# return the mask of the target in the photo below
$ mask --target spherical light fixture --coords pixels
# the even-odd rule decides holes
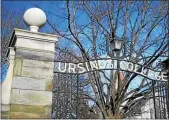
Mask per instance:
[[[46,22],[46,15],[45,14],[41,9],[37,8],[31,8],[29,9],[25,12],[23,17],[24,19],[25,24],[29,27],[31,32],[38,32],[38,29],[44,26]]]

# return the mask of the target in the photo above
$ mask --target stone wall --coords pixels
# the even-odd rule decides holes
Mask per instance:
[[[10,104],[11,102],[10,109],[9,118],[50,118],[51,109],[52,101],[52,89],[53,69],[53,62],[34,60],[17,58],[16,56],[14,68],[14,73],[12,86],[11,95],[11,99]]]

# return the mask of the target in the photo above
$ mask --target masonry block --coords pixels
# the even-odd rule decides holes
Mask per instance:
[[[15,61],[14,74],[15,75],[20,76],[21,75],[22,65],[22,59],[18,58],[16,58]]]
[[[48,91],[52,91],[53,87],[53,84],[51,80],[47,80],[46,83],[46,89],[44,90]]]
[[[45,114],[32,113],[18,112],[11,112],[10,114],[10,118],[15,119],[41,119],[45,118],[44,115]]]
[[[51,105],[52,103],[52,92],[46,91],[41,91],[25,90],[20,90],[20,93],[19,100],[16,104],[32,105]]]
[[[24,59],[35,60],[53,62],[54,58],[54,52],[47,51],[41,50],[31,49],[17,48],[16,51],[16,56]]]
[[[15,76],[13,80],[13,84],[12,87],[15,88],[22,89],[37,90],[45,90],[46,88],[46,82],[48,82],[44,79],[38,79],[25,77]]]
[[[32,105],[24,105],[12,104],[10,107],[10,111],[13,112],[22,112],[35,113],[45,113],[46,109],[46,108],[47,107],[43,106],[38,105],[40,106]]]
[[[39,68],[53,69],[54,63],[54,62],[43,61],[37,60],[23,59],[23,66],[26,67],[35,67],[35,66]]]
[[[53,77],[53,70],[51,69],[42,68],[32,67],[22,67],[22,71],[21,75],[25,77],[41,78],[44,79],[51,79],[52,81]]]
[[[14,103],[18,103],[19,101],[19,91],[20,93],[19,89],[12,89],[11,92],[11,101],[9,102]]]
[[[7,104],[8,105],[1,104],[1,111],[9,111],[9,105]]]
[[[2,111],[1,114],[1,119],[9,119],[9,112],[7,111]]]
[[[51,106],[46,106],[45,109],[45,118],[47,119],[51,118],[51,114],[52,108]]]

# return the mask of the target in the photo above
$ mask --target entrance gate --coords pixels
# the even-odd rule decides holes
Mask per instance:
[[[83,73],[76,73],[60,72],[56,70],[54,71],[53,90],[53,97],[52,114],[52,118],[61,119],[77,119],[81,117],[79,117],[80,111],[80,107],[79,109],[81,98],[80,93],[83,91],[80,86],[81,86],[81,82],[84,78],[83,79],[83,74],[88,74],[91,72],[96,72],[97,70],[90,71]],[[137,104],[136,107],[132,108],[126,115],[125,118],[146,118],[165,119],[169,118],[169,91],[168,89],[169,87],[168,81],[166,81],[152,80],[150,77],[151,83],[151,91],[152,91],[149,95],[148,99],[146,99]]]
[[[141,101],[137,106],[138,107],[133,108],[126,117],[129,118],[144,118],[148,117],[146,118],[157,119],[168,119],[169,117],[169,100],[168,91],[169,93],[168,88],[168,82],[160,81],[152,81],[152,93],[148,96],[152,97],[150,99]],[[141,108],[143,109],[140,109]]]
[[[54,77],[53,86],[54,86],[53,93],[53,104],[52,111],[53,111],[52,115],[53,118],[62,119],[73,119],[78,118],[78,108],[79,94],[78,96],[79,90],[78,75],[67,74],[61,73],[55,73]]]
[[[153,94],[154,110],[154,118],[159,119],[165,119],[169,118],[169,98],[168,94],[169,96],[168,91],[169,93],[168,87],[168,83],[166,82],[152,81],[153,90]]]

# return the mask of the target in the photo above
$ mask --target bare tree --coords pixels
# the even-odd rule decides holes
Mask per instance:
[[[167,25],[168,15],[168,5],[166,1],[152,2],[154,1],[84,1],[68,1],[64,2],[50,2],[55,8],[58,12],[51,12],[47,10],[45,12],[49,14],[54,16],[58,20],[55,22],[48,20],[48,23],[54,31],[64,39],[70,41],[71,45],[77,46],[77,53],[79,54],[74,55],[76,60],[80,62],[84,61],[88,61],[92,59],[100,59],[103,55],[107,57],[111,57],[108,51],[109,47],[110,46],[106,46],[106,40],[105,38],[108,34],[113,40],[114,36],[118,36],[125,40],[124,45],[122,51],[125,55],[125,59],[132,61],[136,63],[140,63],[144,69],[151,67],[155,70],[157,69],[154,63],[160,58],[168,57],[167,53],[168,49],[168,39],[167,41],[168,33]],[[134,108],[138,105],[140,101],[151,98],[152,88],[152,82],[148,78],[142,77],[135,73],[124,72],[120,72],[117,70],[112,70],[110,75],[106,74],[106,72],[102,70],[88,73],[88,79],[84,85],[90,85],[94,95],[90,93],[83,95],[88,99],[93,100],[100,110],[104,118],[124,118],[129,114],[130,110]],[[137,86],[131,90],[128,90],[135,80],[136,83],[138,80]],[[91,66],[89,61],[87,66]],[[121,75],[123,75],[124,79],[121,79]],[[100,75],[103,73],[104,77]],[[104,54],[99,54],[102,52]]]

